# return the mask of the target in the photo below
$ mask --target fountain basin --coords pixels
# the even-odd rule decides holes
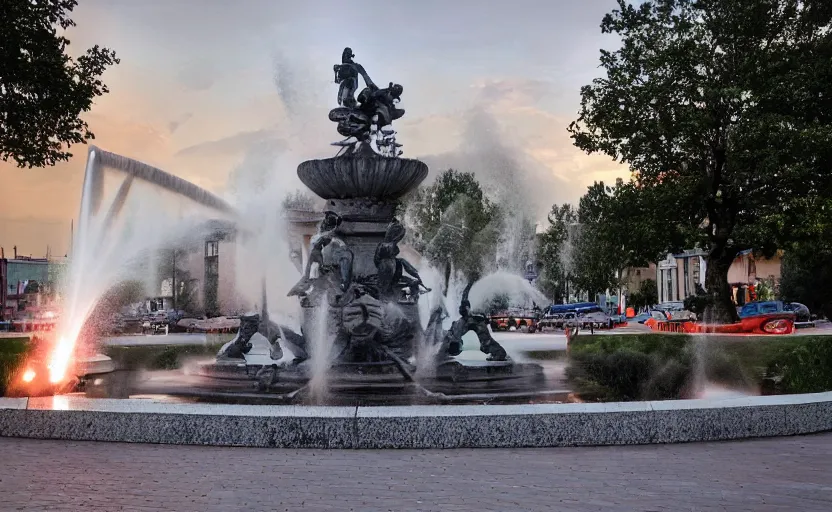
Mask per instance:
[[[333,407],[231,405],[192,403],[176,403],[147,399],[89,399],[71,396],[11,399],[0,398],[0,436],[47,439],[201,445],[297,448],[453,448],[586,446],[652,444],[723,440],[805,434],[832,430],[832,392],[812,394],[737,398],[589,404],[472,405],[389,407]]]
[[[438,365],[431,375],[416,375],[411,380],[391,361],[354,363],[342,362],[336,363],[328,370],[326,404],[349,404],[353,403],[395,405],[406,405],[416,403],[441,403],[491,401],[507,401],[545,397],[564,401],[569,390],[547,387],[543,368],[535,363],[520,363],[509,361],[463,361],[451,359]],[[146,382],[137,388],[141,393],[224,399],[251,393],[260,392],[257,402],[286,403],[304,403],[304,388],[310,381],[312,370],[308,362],[299,364],[269,367],[226,361],[198,364],[195,373],[202,378],[185,386],[173,380],[170,385],[160,382]]]
[[[428,166],[419,160],[362,155],[353,157],[338,157],[305,161],[298,166],[297,173],[301,181],[317,195],[325,199],[347,199],[370,198],[385,201],[396,200],[421,183],[428,176]]]

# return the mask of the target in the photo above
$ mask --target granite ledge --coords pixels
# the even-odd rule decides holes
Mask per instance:
[[[103,400],[68,397],[41,399],[0,399],[0,436],[54,439],[174,444],[301,448],[442,448],[537,447],[674,443],[804,434],[832,430],[832,392],[802,395],[724,399],[621,403],[491,406],[333,407],[228,405],[164,403],[147,400]]]

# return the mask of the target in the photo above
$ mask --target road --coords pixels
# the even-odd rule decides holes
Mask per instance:
[[[47,441],[0,438],[0,452],[3,456],[0,484],[1,510],[212,511],[628,511],[832,511],[832,434],[719,443],[623,447],[486,450],[409,451],[355,451],[287,450]]]

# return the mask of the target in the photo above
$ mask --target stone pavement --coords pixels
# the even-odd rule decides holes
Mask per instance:
[[[718,443],[621,447],[493,450],[377,451],[288,450],[70,442],[0,438],[0,510],[181,511],[481,511],[774,511],[832,511],[832,433],[809,436]]]

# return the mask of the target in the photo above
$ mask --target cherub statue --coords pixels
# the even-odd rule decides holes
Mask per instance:
[[[304,273],[299,282],[289,291],[288,295],[307,296],[320,279],[326,277],[325,274],[336,268],[338,269],[338,285],[342,293],[349,288],[352,281],[352,275],[353,253],[341,239],[335,235],[335,231],[342,221],[341,217],[334,212],[327,211],[319,227],[319,231],[310,242],[310,252]]]
[[[405,233],[405,228],[398,220],[394,220],[388,225],[383,242],[377,246],[374,256],[374,263],[377,269],[379,296],[388,298],[396,296],[396,288],[400,286],[409,288],[411,297],[418,295],[420,286],[427,292],[432,291],[424,285],[415,267],[402,258],[398,257],[400,250],[397,244],[403,240]]]

